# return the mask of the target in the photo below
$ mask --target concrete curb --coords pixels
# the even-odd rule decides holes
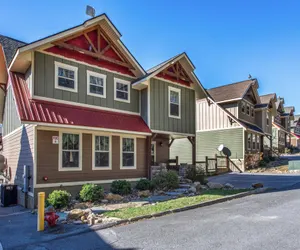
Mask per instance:
[[[105,224],[101,224],[97,225],[74,232],[67,233],[48,240],[43,240],[13,247],[22,247],[39,244],[61,239],[73,236],[101,230],[117,226],[134,222],[141,220],[160,217],[166,215],[180,212],[190,210],[197,208],[208,206],[215,204],[221,203],[235,199],[266,192],[275,190],[272,188],[262,188],[254,190],[233,195],[228,196],[221,198],[209,201],[204,202],[197,204],[176,209],[170,210],[149,215],[134,217],[135,218],[125,219]]]

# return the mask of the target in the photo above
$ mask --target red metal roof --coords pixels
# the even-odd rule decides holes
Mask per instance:
[[[10,82],[12,85],[18,110],[21,120],[25,122],[32,122],[63,125],[93,127],[115,130],[119,130],[146,133],[151,133],[151,131],[143,120],[139,115],[134,115],[115,112],[83,107],[73,105],[63,104],[39,100],[34,99],[30,99],[30,93],[24,78],[24,75],[17,73],[10,73]]]

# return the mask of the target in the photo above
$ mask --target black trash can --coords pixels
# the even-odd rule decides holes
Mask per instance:
[[[17,185],[7,184],[2,184],[1,187],[1,206],[6,207],[8,206],[17,204]]]

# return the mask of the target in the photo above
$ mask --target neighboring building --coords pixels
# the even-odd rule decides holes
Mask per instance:
[[[28,44],[18,44],[4,48],[10,72],[2,68],[1,74],[5,75],[4,83],[6,92],[5,102],[0,98],[1,109],[3,113],[3,154],[7,158],[11,173],[11,182],[17,184],[20,204],[33,207],[36,202],[37,193],[41,191],[48,193],[55,189],[66,189],[76,194],[84,183],[98,183],[105,186],[117,179],[125,179],[133,182],[148,176],[151,162],[168,162],[172,145],[178,139],[184,139],[190,143],[191,152],[185,160],[195,162],[195,100],[208,96],[194,73],[195,67],[185,53],[175,56],[146,72],[121,41],[121,35],[105,14],[86,21],[80,25]],[[23,165],[29,166],[29,197],[24,195]]]
[[[271,155],[272,153],[273,140],[272,137],[272,122],[273,118],[276,114],[277,110],[276,109],[276,105],[277,97],[275,93],[271,93],[273,94],[269,94],[260,96],[260,99],[261,103],[256,105],[255,107],[256,115],[256,124],[260,127],[261,127],[265,135],[264,137],[263,144],[264,155]]]
[[[289,146],[291,141],[290,138],[290,121],[294,119],[294,107],[284,107],[284,98],[282,98],[278,97],[276,104],[277,114],[273,117],[272,128],[273,148],[279,152],[279,153],[283,153],[285,152],[285,148]]]
[[[300,149],[300,114],[294,116],[294,120],[291,121],[291,145]]]
[[[196,151],[197,161],[203,161],[206,156],[211,157],[219,153],[217,149],[219,145],[223,144],[230,152],[230,158],[243,170],[259,161],[262,150],[262,145],[264,134],[263,130],[256,124],[256,117],[255,106],[261,104],[257,90],[259,86],[256,79],[251,79],[207,90],[210,96],[216,103],[202,99],[197,101],[196,116],[197,122],[196,129]]]

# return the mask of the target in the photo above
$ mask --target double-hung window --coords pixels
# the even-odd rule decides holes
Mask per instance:
[[[134,138],[129,138],[121,137],[121,169],[135,169],[136,167],[136,159],[135,161],[136,153],[136,139]]]
[[[87,94],[93,96],[99,97],[106,98],[106,75],[90,71],[87,71]]]
[[[254,134],[252,134],[252,150],[255,150],[256,148],[256,135]]]
[[[252,135],[253,134],[249,133],[247,135],[247,146],[248,150],[251,150],[251,141]]]
[[[254,109],[255,108],[251,107],[251,116],[254,117]]]
[[[61,63],[59,62],[55,62],[55,88],[58,89],[74,92],[77,92],[78,88],[77,78],[78,72],[78,68],[70,65]]]
[[[60,133],[60,159],[59,167],[60,171],[69,170],[81,170],[81,162],[80,157],[81,151],[80,153],[81,145],[81,134],[65,133]]]
[[[114,100],[124,102],[130,103],[130,90],[131,86],[129,81],[121,80],[123,79],[114,78]]]
[[[172,87],[169,86],[169,90],[168,88],[169,94],[169,117],[174,118],[179,118],[180,120],[181,113],[180,115],[181,111],[180,103],[181,101],[181,93],[180,89]]]
[[[251,116],[250,115],[250,105],[247,104],[247,115]]]
[[[242,113],[245,113],[245,103],[243,102],[241,102],[241,107]]]
[[[94,142],[93,149],[94,147],[93,166],[93,170],[110,169],[111,169],[111,156],[110,158],[111,152],[111,136],[101,136],[96,135],[95,134],[93,144]]]

